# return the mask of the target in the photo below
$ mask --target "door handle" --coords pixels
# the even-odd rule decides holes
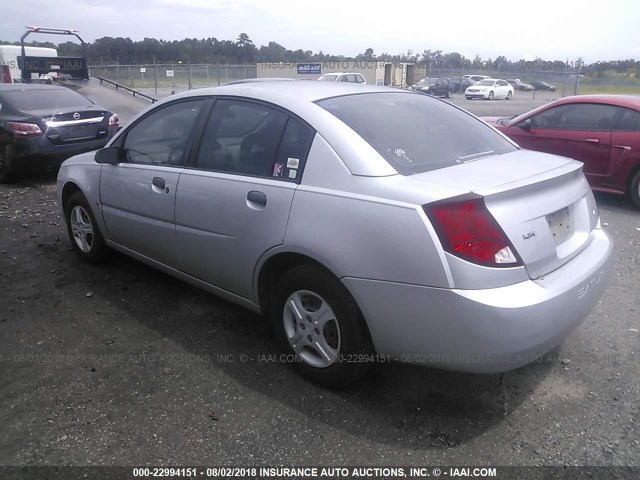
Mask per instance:
[[[623,145],[619,145],[615,144],[617,145],[611,145],[614,147],[619,148],[625,150],[631,150],[631,147],[629,146]]]
[[[260,207],[264,207],[267,203],[267,199],[266,195],[262,192],[258,191],[250,191],[247,195],[247,201],[250,207],[251,204],[256,205]]]
[[[600,143],[600,140],[597,138],[587,138],[583,141],[590,143]]]
[[[164,179],[160,177],[154,177],[152,181],[152,184],[156,187],[163,190],[165,189],[166,184]]]
[[[169,193],[169,188],[165,186],[167,185],[166,184],[165,180],[161,177],[154,177],[152,181],[152,189],[158,193]]]

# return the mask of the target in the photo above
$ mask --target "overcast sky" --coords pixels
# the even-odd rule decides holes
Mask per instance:
[[[273,41],[293,50],[300,49],[352,56],[373,47],[375,53],[401,54],[410,49],[417,53],[427,49],[461,53],[470,58],[478,54],[484,59],[504,55],[511,60],[532,59],[537,56],[549,60],[574,60],[582,56],[585,61],[634,59],[640,61],[640,0],[581,1],[559,0],[441,0],[437,1],[317,0],[311,2],[290,0],[54,0],[3,0],[0,22],[0,41],[18,41],[28,24],[56,28],[76,28],[87,42],[106,36],[141,40],[146,37],[169,40],[211,37],[234,40],[242,32],[246,32],[257,46]],[[67,40],[58,36],[31,35],[28,39],[57,42]]]

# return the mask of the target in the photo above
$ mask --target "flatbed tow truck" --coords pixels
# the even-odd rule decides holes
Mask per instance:
[[[34,26],[30,26],[26,32],[21,36],[21,54],[17,59],[21,73],[20,78],[22,82],[27,83],[41,82],[41,76],[45,76],[45,81],[49,78],[60,80],[89,80],[86,56],[87,46],[83,39],[78,35],[78,31],[73,29],[64,29],[46,28]],[[78,57],[56,57],[27,56],[25,48],[25,40],[31,33],[75,36],[80,41],[82,48],[82,56]],[[37,80],[33,78],[34,74],[38,75]]]

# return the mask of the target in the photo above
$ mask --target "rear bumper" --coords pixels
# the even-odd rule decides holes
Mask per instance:
[[[104,138],[58,145],[51,142],[45,135],[18,139],[15,144],[15,157],[12,163],[12,168],[17,171],[44,166],[59,166],[63,161],[72,156],[89,151],[99,149],[104,147],[117,131],[117,128],[110,128],[107,134]]]
[[[377,352],[400,361],[459,371],[490,373],[507,371],[532,362],[559,344],[585,319],[604,291],[608,274],[611,268],[613,244],[603,230],[597,230],[589,246],[579,255],[563,266],[539,280],[530,280],[505,287],[480,290],[445,289],[345,277],[343,281],[358,303],[366,319]]]

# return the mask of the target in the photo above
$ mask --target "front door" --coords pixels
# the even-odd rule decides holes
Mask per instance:
[[[530,126],[525,129],[525,121],[511,128],[509,135],[523,148],[556,154],[579,160],[584,163],[584,171],[590,181],[597,185],[599,181],[598,176],[604,175],[607,171],[611,147],[611,131],[617,107],[601,104],[582,103],[561,105],[550,108],[530,117]]]
[[[193,127],[204,100],[200,99],[173,103],[152,112],[138,121],[125,132],[121,144],[121,163],[103,166],[100,179],[100,194],[103,217],[109,239],[138,253],[167,265],[175,265],[175,236],[174,213],[177,187],[185,162]]]

